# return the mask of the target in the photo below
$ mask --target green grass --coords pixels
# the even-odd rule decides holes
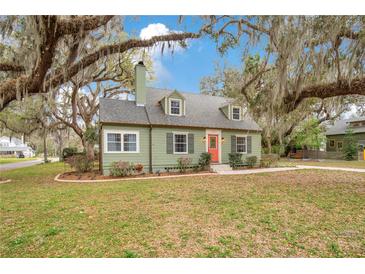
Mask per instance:
[[[5,164],[21,162],[33,160],[34,160],[38,159],[34,157],[30,158],[0,158],[0,164]]]
[[[333,167],[354,168],[358,168],[365,169],[365,161],[351,161],[331,160],[311,161],[295,160],[291,160],[289,161],[285,159],[282,159],[279,163],[280,166],[292,166],[301,165],[314,166],[329,167]]]
[[[190,177],[158,180],[111,182],[107,183],[57,183],[53,181],[55,175],[68,169],[61,163],[53,163],[3,172],[2,176],[12,179],[12,183],[0,184],[0,257],[208,257],[365,257],[365,175],[357,173],[315,170],[306,170],[239,176]]]

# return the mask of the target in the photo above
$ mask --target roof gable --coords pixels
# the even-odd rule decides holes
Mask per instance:
[[[365,119],[364,115],[363,117],[354,118],[341,120],[335,121],[333,125],[328,127],[327,132],[326,130],[326,135],[340,135],[345,134],[347,129],[350,128],[352,129],[353,133],[365,133],[365,126],[355,126],[357,127],[351,126],[351,123],[365,120]]]

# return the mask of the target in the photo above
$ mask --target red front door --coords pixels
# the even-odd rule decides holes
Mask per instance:
[[[212,162],[218,162],[219,160],[218,140],[218,135],[208,135],[208,151],[212,156]]]

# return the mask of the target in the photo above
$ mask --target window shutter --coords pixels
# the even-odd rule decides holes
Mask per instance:
[[[189,154],[193,154],[194,152],[194,134],[188,134],[188,152]]]
[[[166,136],[166,153],[169,154],[173,154],[173,133],[167,133]]]
[[[236,153],[236,136],[232,135],[231,138],[231,153]]]
[[[247,136],[247,153],[250,154],[252,153],[252,136]]]

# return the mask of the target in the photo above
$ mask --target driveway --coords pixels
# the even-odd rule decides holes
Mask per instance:
[[[31,166],[42,163],[42,160],[38,159],[36,160],[26,161],[14,163],[5,164],[1,164],[0,167],[0,172],[3,171],[15,169],[25,167]]]

